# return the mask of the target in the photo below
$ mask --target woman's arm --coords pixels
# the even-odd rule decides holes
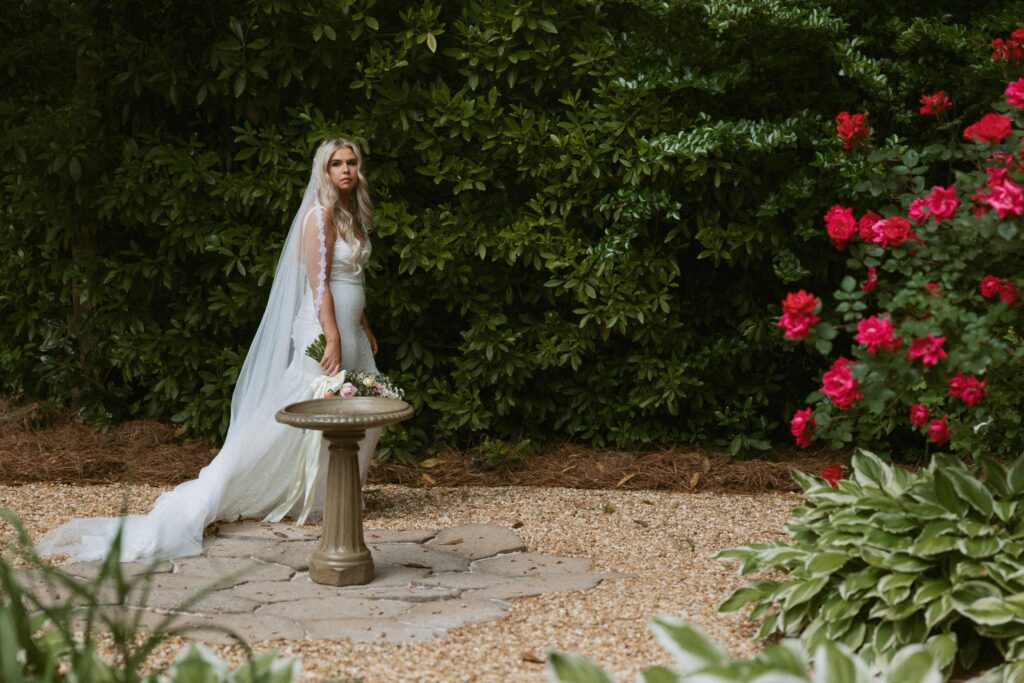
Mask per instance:
[[[326,340],[326,348],[320,364],[328,376],[336,374],[341,369],[341,343],[340,334],[336,319],[333,298],[329,285],[331,261],[330,257],[336,235],[323,209],[311,213],[306,222],[304,240],[304,259],[314,302],[319,298],[319,305],[317,315]]]

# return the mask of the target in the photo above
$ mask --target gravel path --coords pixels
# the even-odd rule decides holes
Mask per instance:
[[[456,629],[442,642],[393,644],[299,641],[254,644],[256,652],[271,649],[303,658],[304,680],[361,678],[367,681],[541,681],[544,655],[549,648],[584,653],[627,681],[649,665],[671,663],[646,626],[651,615],[672,614],[694,622],[735,655],[751,655],[757,647],[748,640],[755,630],[739,614],[718,615],[717,606],[741,582],[735,568],[709,559],[716,551],[745,543],[785,538],[782,526],[801,497],[793,494],[735,495],[513,487],[412,488],[388,485],[368,487],[366,526],[393,529],[438,528],[460,524],[485,523],[514,527],[531,551],[591,558],[594,570],[631,575],[584,592],[553,594],[515,600],[510,615],[497,621]],[[0,486],[0,506],[16,511],[34,537],[72,517],[117,514],[126,500],[129,512],[146,512],[164,488],[145,486],[75,486],[34,484],[21,486]],[[217,652],[231,662],[241,661],[239,647],[219,647]],[[184,642],[177,639],[159,650],[158,656],[171,657]],[[0,545],[6,545],[11,531],[0,526]]]

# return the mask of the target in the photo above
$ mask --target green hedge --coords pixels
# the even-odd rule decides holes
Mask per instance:
[[[284,233],[307,177],[312,150],[323,136],[344,132],[364,142],[379,219],[368,285],[368,314],[383,347],[379,364],[406,387],[420,414],[389,441],[392,454],[416,455],[428,444],[478,442],[484,435],[516,441],[556,437],[617,446],[699,440],[731,445],[734,452],[766,447],[807,391],[817,360],[783,348],[774,326],[777,302],[789,287],[824,284],[841,264],[820,229],[825,208],[854,193],[832,119],[839,110],[867,111],[876,136],[916,138],[925,127],[910,110],[921,94],[943,88],[969,110],[999,78],[996,67],[973,68],[993,37],[1013,29],[1024,2],[728,2],[431,2],[258,0],[119,2],[20,3],[0,20],[1,112],[0,369],[4,390],[70,402],[99,422],[140,415],[184,421],[201,434],[224,433],[232,386],[263,307]]]

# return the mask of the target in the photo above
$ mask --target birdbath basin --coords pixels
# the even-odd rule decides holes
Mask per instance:
[[[377,397],[351,397],[314,399],[290,404],[276,413],[276,421],[295,427],[322,431],[329,444],[329,457],[323,525],[320,541],[311,558],[309,574],[314,582],[337,586],[364,584],[374,579],[374,568],[371,555],[364,542],[361,507],[361,488],[358,463],[358,445],[368,429],[396,423],[412,417],[414,411],[410,405],[401,400]]]

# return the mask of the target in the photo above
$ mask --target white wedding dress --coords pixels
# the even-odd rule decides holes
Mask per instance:
[[[193,479],[161,495],[147,515],[75,519],[46,534],[37,548],[42,555],[68,555],[72,561],[100,560],[108,554],[119,525],[123,525],[120,561],[162,559],[201,554],[204,528],[214,521],[247,518],[278,520],[287,512],[291,517],[322,512],[327,452],[326,443],[319,432],[310,433],[276,422],[274,415],[284,405],[323,394],[326,376],[318,362],[304,354],[306,349],[322,332],[316,313],[323,298],[322,285],[329,286],[341,339],[343,370],[377,373],[369,341],[360,323],[364,307],[364,268],[372,251],[368,240],[356,248],[336,238],[327,269],[323,211],[308,191],[293,227],[276,274],[270,302],[233,396],[232,421],[222,451]],[[290,308],[299,307],[290,322],[290,344],[264,342],[267,336],[284,332],[281,312],[291,310],[286,306],[275,306],[280,280],[295,280],[292,288],[301,295]],[[299,242],[307,243],[319,237],[319,267],[295,269]],[[381,430],[371,428],[360,445],[359,462],[363,482]],[[285,348],[291,359],[281,373],[272,370],[284,362]],[[311,287],[309,274],[319,270],[319,281]]]

